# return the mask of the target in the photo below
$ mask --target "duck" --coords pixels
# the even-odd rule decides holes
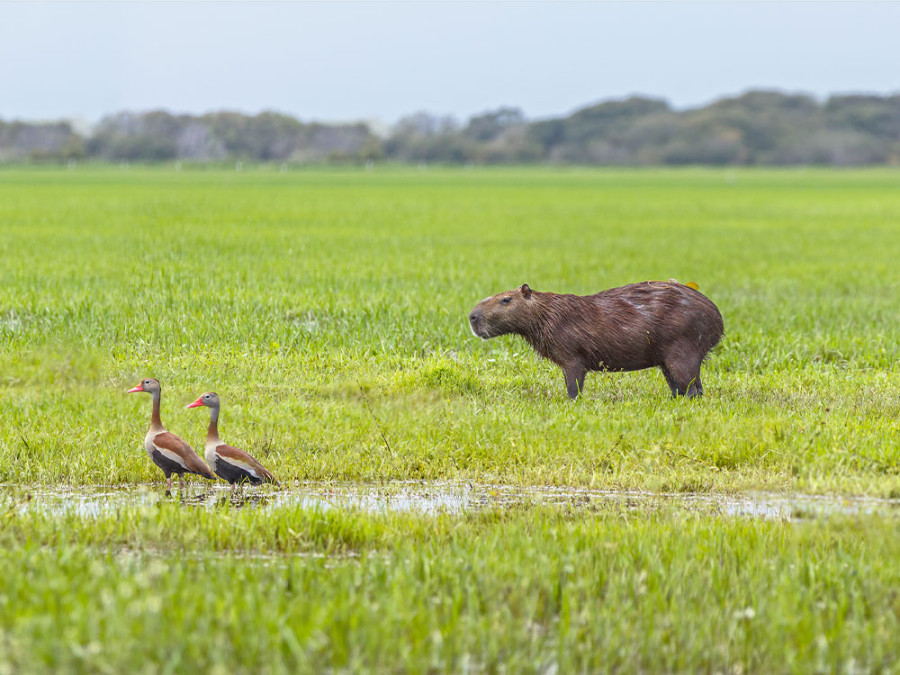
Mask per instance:
[[[184,491],[184,474],[195,474],[214,481],[217,477],[185,440],[166,430],[161,421],[160,415],[161,385],[156,378],[148,378],[141,381],[136,387],[129,389],[126,393],[151,393],[153,405],[150,426],[145,438],[145,448],[150,458],[165,474],[167,481],[166,495],[171,494],[173,473],[179,476],[179,488]]]
[[[186,408],[205,406],[210,408],[210,418],[205,445],[205,459],[217,476],[232,484],[232,492],[237,490],[238,485],[247,482],[255,485],[265,482],[277,484],[276,477],[256,459],[244,451],[226,444],[219,438],[218,423],[220,408],[220,397],[214,392],[206,392]]]

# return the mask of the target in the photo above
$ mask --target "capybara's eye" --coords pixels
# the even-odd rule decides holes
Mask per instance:
[[[506,297],[501,300],[501,304],[508,304],[511,302],[512,298],[510,297]]]

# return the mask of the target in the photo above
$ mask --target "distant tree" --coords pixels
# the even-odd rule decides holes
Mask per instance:
[[[306,125],[290,158],[297,161],[342,161],[379,158],[379,154],[373,147],[374,137],[365,124],[332,125],[318,124]]]
[[[459,126],[455,119],[451,116],[438,116],[425,112],[418,112],[411,115],[401,118],[392,130],[391,136],[412,137],[426,137],[452,133],[458,130]]]
[[[43,160],[56,160],[76,158],[83,156],[84,152],[83,140],[72,128],[68,122],[33,123],[17,121],[7,123],[0,120],[0,161]]]
[[[580,109],[568,117],[560,120],[550,120],[533,125],[531,129],[532,138],[544,148],[544,155],[552,161],[594,163],[632,163],[635,149],[624,144],[622,139],[636,122],[648,116],[657,116],[671,112],[668,104],[663,100],[640,97],[632,97],[625,99],[605,102]]]
[[[825,114],[828,124],[836,128],[851,129],[891,142],[900,142],[900,95],[889,97],[855,95],[851,96],[831,96],[825,106]]]
[[[122,112],[102,119],[87,144],[88,153],[93,156],[108,160],[149,161],[161,161],[177,158],[177,149],[176,136],[179,129],[187,120],[172,115],[164,111],[152,111],[144,113]]]
[[[232,112],[222,112],[204,116],[201,121],[208,126],[214,139],[221,144],[228,156],[239,158],[266,161],[282,161],[289,158],[300,145],[305,126],[293,117],[273,112],[264,112],[254,117]]]
[[[858,166],[888,163],[891,159],[891,147],[878,139],[857,130],[831,128],[818,131],[810,140],[807,146],[803,148],[804,152],[801,158],[790,157],[783,163],[788,164],[808,163],[835,166]]]
[[[756,90],[689,110],[675,111],[663,100],[638,96],[588,105],[565,117],[529,122],[518,108],[503,107],[472,116],[462,128],[453,117],[419,112],[400,119],[385,138],[375,136],[366,124],[338,124],[304,123],[289,115],[268,111],[255,115],[225,111],[199,116],[175,115],[165,111],[121,112],[104,118],[86,139],[68,123],[0,122],[0,161],[57,161],[76,157],[139,161],[247,159],[254,161],[292,162],[369,161],[382,158],[399,162],[498,163],[537,162],[621,165],[686,164],[739,165],[819,164],[845,166],[868,164],[900,164],[900,96],[834,95],[823,104],[808,95]]]
[[[554,147],[556,147],[564,143],[566,139],[566,119],[551,119],[534,123],[529,126],[529,135],[534,142],[542,147],[544,154],[549,155]]]
[[[508,125],[500,134],[490,140],[471,146],[469,150],[470,161],[485,163],[533,163],[542,160],[542,147],[528,135],[528,124]]]
[[[459,125],[452,116],[436,116],[422,111],[400,119],[394,127],[384,145],[385,154],[389,157],[403,161],[424,162],[464,162],[470,159],[469,144],[459,131]]]
[[[470,118],[463,132],[465,136],[476,141],[482,142],[494,140],[505,131],[513,127],[525,125],[526,119],[521,109],[509,107],[502,107],[494,111],[484,113]]]
[[[224,144],[215,138],[210,128],[200,120],[193,119],[180,127],[175,136],[176,154],[178,159],[201,161],[217,160],[225,158],[227,154]]]

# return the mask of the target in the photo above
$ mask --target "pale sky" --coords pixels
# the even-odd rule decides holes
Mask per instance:
[[[380,120],[387,123],[419,110],[465,118],[504,105],[520,107],[529,118],[563,115],[589,103],[638,93],[664,98],[679,108],[696,106],[755,87],[816,94],[859,92],[886,94],[900,92],[900,2],[375,2],[0,2],[0,119],[80,118],[92,122],[113,111],[164,108],[174,112],[200,113],[212,110],[281,111],[308,121]]]

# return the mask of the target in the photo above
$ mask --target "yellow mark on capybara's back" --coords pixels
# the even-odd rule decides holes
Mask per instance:
[[[674,278],[669,278],[667,282],[673,283],[677,283],[688,287],[694,290],[699,290],[699,285],[695,282],[691,281],[683,284]]]

